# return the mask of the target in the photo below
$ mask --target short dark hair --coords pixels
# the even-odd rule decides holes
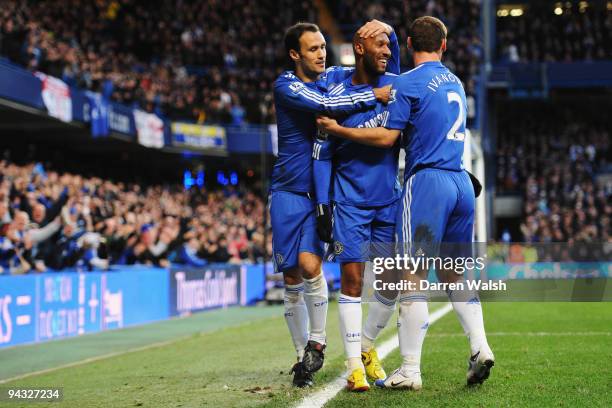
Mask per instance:
[[[316,24],[303,22],[298,22],[286,30],[284,37],[285,53],[289,66],[292,67],[294,66],[293,60],[289,57],[289,53],[292,49],[300,53],[300,45],[299,41],[304,32],[319,32],[320,30]]]
[[[447,38],[447,29],[443,22],[437,18],[430,16],[423,16],[414,20],[410,27],[410,34],[412,47],[414,51],[421,52],[435,52],[439,50],[442,45],[442,41]]]

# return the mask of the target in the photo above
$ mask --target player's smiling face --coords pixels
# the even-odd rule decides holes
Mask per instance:
[[[316,77],[325,71],[326,49],[326,42],[321,32],[310,32],[308,31],[303,33],[300,39],[300,58],[295,64],[300,64],[304,74],[310,77]]]
[[[391,52],[389,46],[390,42],[388,37],[384,32],[374,37],[363,40],[363,44],[365,52],[364,57],[366,68],[373,73],[380,75],[384,74],[386,70],[388,61],[391,56]]]

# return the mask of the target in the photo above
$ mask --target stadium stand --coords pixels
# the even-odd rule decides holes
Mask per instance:
[[[518,193],[524,200],[523,217],[520,227],[522,237],[511,237],[526,242],[569,242],[576,240],[607,242],[611,236],[610,219],[612,215],[612,179],[608,177],[612,170],[610,158],[610,127],[605,123],[609,120],[601,115],[601,106],[597,108],[585,103],[581,108],[577,103],[560,105],[551,103],[521,101],[506,104],[499,120],[497,147],[497,194]],[[528,114],[537,111],[537,115]]]
[[[271,84],[285,63],[281,45],[283,28],[298,20],[318,21],[317,2],[303,1],[297,5],[288,0],[211,1],[77,0],[54,2],[8,0],[0,11],[0,55],[33,71],[41,71],[62,79],[70,85],[99,92],[115,101],[156,113],[168,119],[224,124],[275,123]],[[46,179],[32,172],[41,166],[2,164],[2,260],[5,269],[25,264],[13,255],[29,246],[22,257],[32,269],[72,266],[95,267],[89,246],[99,245],[99,259],[113,263],[135,263],[255,261],[263,254],[263,199],[256,197],[253,188],[222,192],[182,191],[182,186],[140,188],[135,184],[47,171]],[[610,236],[610,184],[601,181],[600,173],[609,172],[609,129],[602,118],[578,109],[565,110],[562,116],[557,109],[546,110],[540,102],[527,110],[542,112],[536,118],[515,109],[502,112],[497,140],[496,194],[518,194],[525,200],[520,230],[525,241],[563,241],[580,235],[607,241]],[[559,15],[551,2],[531,2],[522,6],[522,17],[497,16],[497,62],[576,61],[611,59],[612,13],[603,2],[589,2],[587,7],[562,3]],[[401,40],[403,69],[412,67],[405,45],[408,25],[415,17],[426,14],[440,17],[449,27],[448,51],[444,62],[464,80],[468,95],[475,96],[483,51],[480,36],[481,0],[421,0],[409,2],[352,0],[326,3],[348,41],[356,29],[368,19],[378,18],[393,24]],[[133,208],[116,208],[113,199],[128,199]],[[58,214],[62,226],[47,239],[41,240],[57,225],[52,222]],[[25,230],[35,231],[37,242],[26,242]],[[57,200],[70,214],[57,213]],[[187,222],[191,214],[200,214],[192,226]],[[246,204],[238,202],[235,197],[246,197]],[[62,196],[63,185],[69,188]],[[210,218],[219,212],[224,216]]]
[[[247,120],[254,123],[272,123],[273,117],[270,89],[271,84],[282,68],[284,58],[278,45],[282,42],[282,28],[298,20],[316,21],[316,10],[311,2],[302,2],[299,8],[288,0],[186,2],[129,0],[120,2],[109,0],[78,0],[63,2],[41,2],[16,0],[4,2],[0,17],[1,34],[0,39],[1,54],[33,71],[41,71],[62,79],[69,84],[100,92],[116,101],[164,115],[172,119],[189,119],[201,122],[240,124]]]
[[[39,164],[20,166],[3,161],[0,165],[1,182],[0,191],[0,273],[24,273],[34,270],[41,272],[50,268],[56,270],[69,267],[75,267],[83,270],[104,269],[113,264],[141,264],[167,266],[170,262],[198,266],[216,262],[243,263],[261,261],[264,249],[263,201],[247,188],[228,188],[223,191],[184,190],[182,186],[152,186],[148,187],[54,171],[47,171]]]
[[[351,39],[353,34],[358,27],[367,21],[374,18],[386,21],[394,27],[401,41],[401,66],[408,68],[412,68],[412,61],[407,51],[405,42],[408,35],[408,28],[413,19],[423,15],[432,15],[441,19],[447,26],[449,33],[447,50],[443,62],[464,81],[467,95],[474,95],[476,91],[474,82],[479,72],[483,50],[479,34],[480,16],[480,1],[474,0],[450,1],[452,0],[436,1],[422,0],[406,2],[400,2],[388,0],[377,1],[363,0],[354,0],[339,2],[329,2],[347,40]]]
[[[562,62],[604,60],[612,59],[611,33],[612,29],[612,8],[609,2],[597,1],[566,2],[538,1],[508,6],[520,11],[514,17],[509,12],[513,10],[502,9],[498,10],[496,23],[497,31],[497,53],[499,60],[507,62]]]

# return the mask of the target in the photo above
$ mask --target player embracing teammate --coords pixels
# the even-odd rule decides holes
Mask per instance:
[[[348,372],[347,389],[351,391],[365,391],[369,389],[368,378],[373,381],[386,378],[386,374],[380,363],[374,344],[376,337],[387,324],[395,309],[397,293],[375,293],[373,301],[369,305],[367,318],[362,328],[362,305],[361,298],[365,265],[371,255],[385,257],[394,256],[390,243],[394,242],[395,219],[401,191],[397,177],[399,152],[399,142],[390,149],[373,147],[319,133],[313,151],[313,164],[318,213],[332,212],[334,221],[331,229],[331,218],[318,217],[318,224],[321,239],[333,242],[334,257],[341,265],[341,284],[338,305],[341,335],[347,359]],[[343,81],[333,86],[332,93],[339,95],[366,88],[389,86],[399,74],[399,45],[393,29],[389,26],[386,31],[376,34],[357,32],[353,40],[353,47],[356,63],[354,72]],[[385,104],[379,102],[374,109],[356,113],[340,119],[345,127],[372,127],[381,126],[387,114]],[[371,247],[377,243],[384,243],[376,248],[374,255]],[[333,229],[333,239],[325,233]],[[325,228],[321,225],[325,220],[328,224]]]
[[[308,23],[299,23],[286,30],[284,42],[289,64],[293,70],[283,72],[275,82],[274,91],[278,131],[278,158],[273,170],[270,203],[270,211],[273,236],[273,254],[276,271],[283,273],[285,288],[284,304],[286,321],[297,353],[297,362],[293,367],[293,384],[299,387],[311,386],[313,374],[323,365],[326,336],[325,330],[327,313],[328,289],[321,269],[324,246],[317,236],[312,167],[313,141],[317,131],[315,120],[317,114],[346,115],[373,108],[377,105],[377,100],[388,102],[389,88],[380,89],[364,88],[347,94],[337,95],[327,91],[328,84],[342,82],[352,71],[334,66],[325,71],[326,42],[318,27]],[[387,28],[379,22],[371,22],[362,27],[369,33],[377,33]]]
[[[328,117],[320,117],[317,121],[321,131],[352,141],[376,147],[391,148],[400,139],[406,154],[404,187],[396,218],[396,234],[399,251],[412,257],[424,252],[428,256],[435,256],[442,242],[459,245],[459,251],[469,250],[473,237],[475,190],[469,175],[463,168],[462,159],[464,145],[467,107],[464,90],[460,80],[441,63],[442,54],[446,51],[447,29],[441,21],[433,17],[426,16],[417,19],[411,25],[407,48],[412,49],[415,68],[397,77],[392,86],[392,97],[387,109],[388,113],[380,127],[365,127],[359,128],[340,126],[336,120]],[[427,295],[418,291],[406,291],[400,294],[400,310],[398,325],[402,365],[384,380],[376,380],[376,386],[420,390],[422,383],[420,370],[421,350],[428,326]],[[487,379],[494,362],[494,357],[486,339],[481,305],[477,293],[464,291],[457,293],[449,291],[448,296],[470,343],[471,354],[467,376],[468,384],[480,383]],[[460,281],[463,277],[454,271],[437,270],[439,279],[448,282]],[[422,270],[415,273],[406,273],[403,279],[426,279],[427,270]]]

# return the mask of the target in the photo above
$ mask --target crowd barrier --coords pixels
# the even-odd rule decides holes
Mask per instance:
[[[0,276],[0,348],[75,336],[152,322],[212,309],[238,305],[250,305],[264,298],[267,290],[282,286],[282,279],[270,279],[274,274],[273,265],[246,265],[215,264],[202,268],[174,266],[168,269],[142,266],[115,267],[112,271],[83,273],[71,270],[28,275]],[[594,263],[538,263],[510,264],[494,263],[487,266],[487,279],[570,279],[579,276],[595,278],[612,278],[612,262]],[[340,269],[337,263],[324,263],[323,270],[327,281],[333,289],[339,289]],[[429,278],[435,280],[435,274],[431,273]]]
[[[170,285],[168,271],[160,268],[140,267],[132,267],[110,272],[98,272],[84,273],[66,272],[19,276],[0,276],[0,347],[36,342],[91,333],[169,318],[170,305],[167,299]]]
[[[265,278],[273,273],[273,265],[245,265],[213,264],[203,268],[175,266],[168,269],[142,266],[130,266],[114,267],[111,271],[82,273],[72,270],[39,274],[0,276],[0,348],[22,344],[34,343],[152,322],[212,309],[238,305],[249,305],[263,299],[267,290],[275,282]],[[339,267],[334,264],[325,265],[326,275],[331,282],[339,282]]]

